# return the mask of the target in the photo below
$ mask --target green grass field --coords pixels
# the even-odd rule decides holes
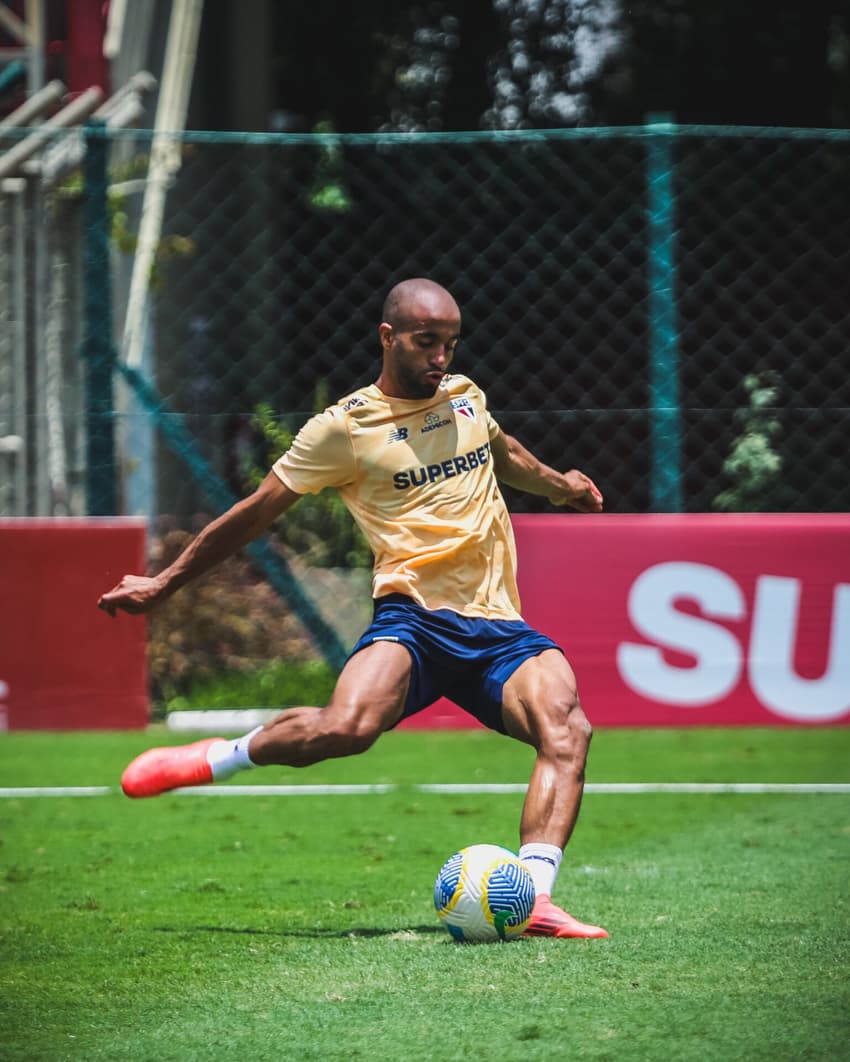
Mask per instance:
[[[524,782],[531,762],[529,750],[489,733],[394,733],[361,758],[322,764],[303,772],[268,769],[238,776],[235,783],[395,783],[386,795],[170,796],[135,803],[121,796],[0,799],[0,1059],[7,1060],[423,1060],[484,1059],[737,1060],[843,1060],[850,1056],[850,796],[843,794],[588,794],[559,879],[555,897],[579,917],[608,927],[609,941],[524,940],[506,945],[456,946],[435,920],[430,893],[441,862],[461,845],[489,840],[515,849],[521,795],[431,795],[414,787],[426,782]],[[595,738],[588,781],[850,782],[850,729],[778,730],[602,731]],[[0,786],[114,786],[126,761],[151,744],[177,739],[162,731],[143,734],[8,734],[0,737]]]

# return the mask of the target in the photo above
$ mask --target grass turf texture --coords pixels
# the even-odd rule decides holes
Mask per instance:
[[[530,763],[529,750],[489,733],[389,733],[365,756],[295,772],[273,769],[238,777],[238,782],[393,782],[403,787],[387,795],[223,798],[169,796],[137,803],[120,797],[0,800],[0,1017],[0,1057],[4,1059],[396,1059],[437,1061],[475,1057],[505,1059],[844,1059],[850,1030],[848,867],[850,797],[839,795],[589,795],[555,893],[578,917],[607,925],[610,941],[526,940],[507,945],[457,947],[435,920],[429,891],[438,867],[455,848],[482,840],[514,847],[521,796],[427,795],[404,786],[431,781],[524,782]],[[590,781],[849,781],[850,730],[609,731],[596,734]],[[178,738],[160,734],[8,734],[0,740],[1,785],[114,785],[126,760],[156,741]]]

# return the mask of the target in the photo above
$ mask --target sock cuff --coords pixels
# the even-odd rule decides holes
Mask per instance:
[[[250,757],[249,752],[249,748],[250,742],[254,735],[264,728],[262,724],[260,724],[244,736],[238,739],[236,743],[237,755],[245,767],[253,767],[257,766]]]
[[[533,842],[521,846],[518,853],[518,857],[521,861],[540,860],[551,864],[557,872],[563,857],[563,850],[557,846],[543,843]]]
[[[557,846],[541,843],[529,843],[521,846],[518,856],[527,868],[533,879],[536,895],[551,895],[555,884],[563,854],[562,850]]]
[[[226,779],[239,771],[248,769],[258,766],[249,758],[248,749],[252,737],[264,727],[258,726],[248,733],[237,739],[214,741],[207,750],[206,757],[212,771],[213,779],[217,781]]]

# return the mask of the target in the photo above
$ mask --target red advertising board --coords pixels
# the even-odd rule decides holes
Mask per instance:
[[[596,726],[765,725],[850,724],[850,515],[775,515],[587,516],[548,514],[514,517],[519,554],[520,588],[526,620],[562,645],[577,674],[583,705]],[[148,722],[144,618],[125,616],[115,623],[95,608],[96,595],[126,572],[145,570],[144,522],[129,519],[0,521],[0,723],[18,729],[141,728]],[[475,722],[444,699],[404,726],[475,726]]]
[[[514,516],[519,558],[519,579],[525,619],[560,643],[576,671],[582,702],[593,724],[601,726],[764,725],[850,724],[850,515],[710,514],[703,515],[591,516],[548,514]],[[468,725],[468,717],[444,700],[414,721],[418,725]]]
[[[145,570],[145,522],[132,519],[55,520],[20,519],[0,521],[0,599],[3,608],[0,623],[0,723],[13,729],[141,728],[147,725],[149,712],[146,661],[146,629],[144,618],[125,616],[115,623],[96,607],[97,596],[128,572]]]

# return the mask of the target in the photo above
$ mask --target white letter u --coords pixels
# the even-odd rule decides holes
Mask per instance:
[[[827,669],[819,679],[801,678],[793,669],[794,652],[797,635],[801,583],[798,579],[764,576],[757,580],[749,659],[749,677],[752,690],[767,708],[786,718],[801,722],[827,722],[838,718],[850,710],[850,584],[837,584],[835,591]]]

